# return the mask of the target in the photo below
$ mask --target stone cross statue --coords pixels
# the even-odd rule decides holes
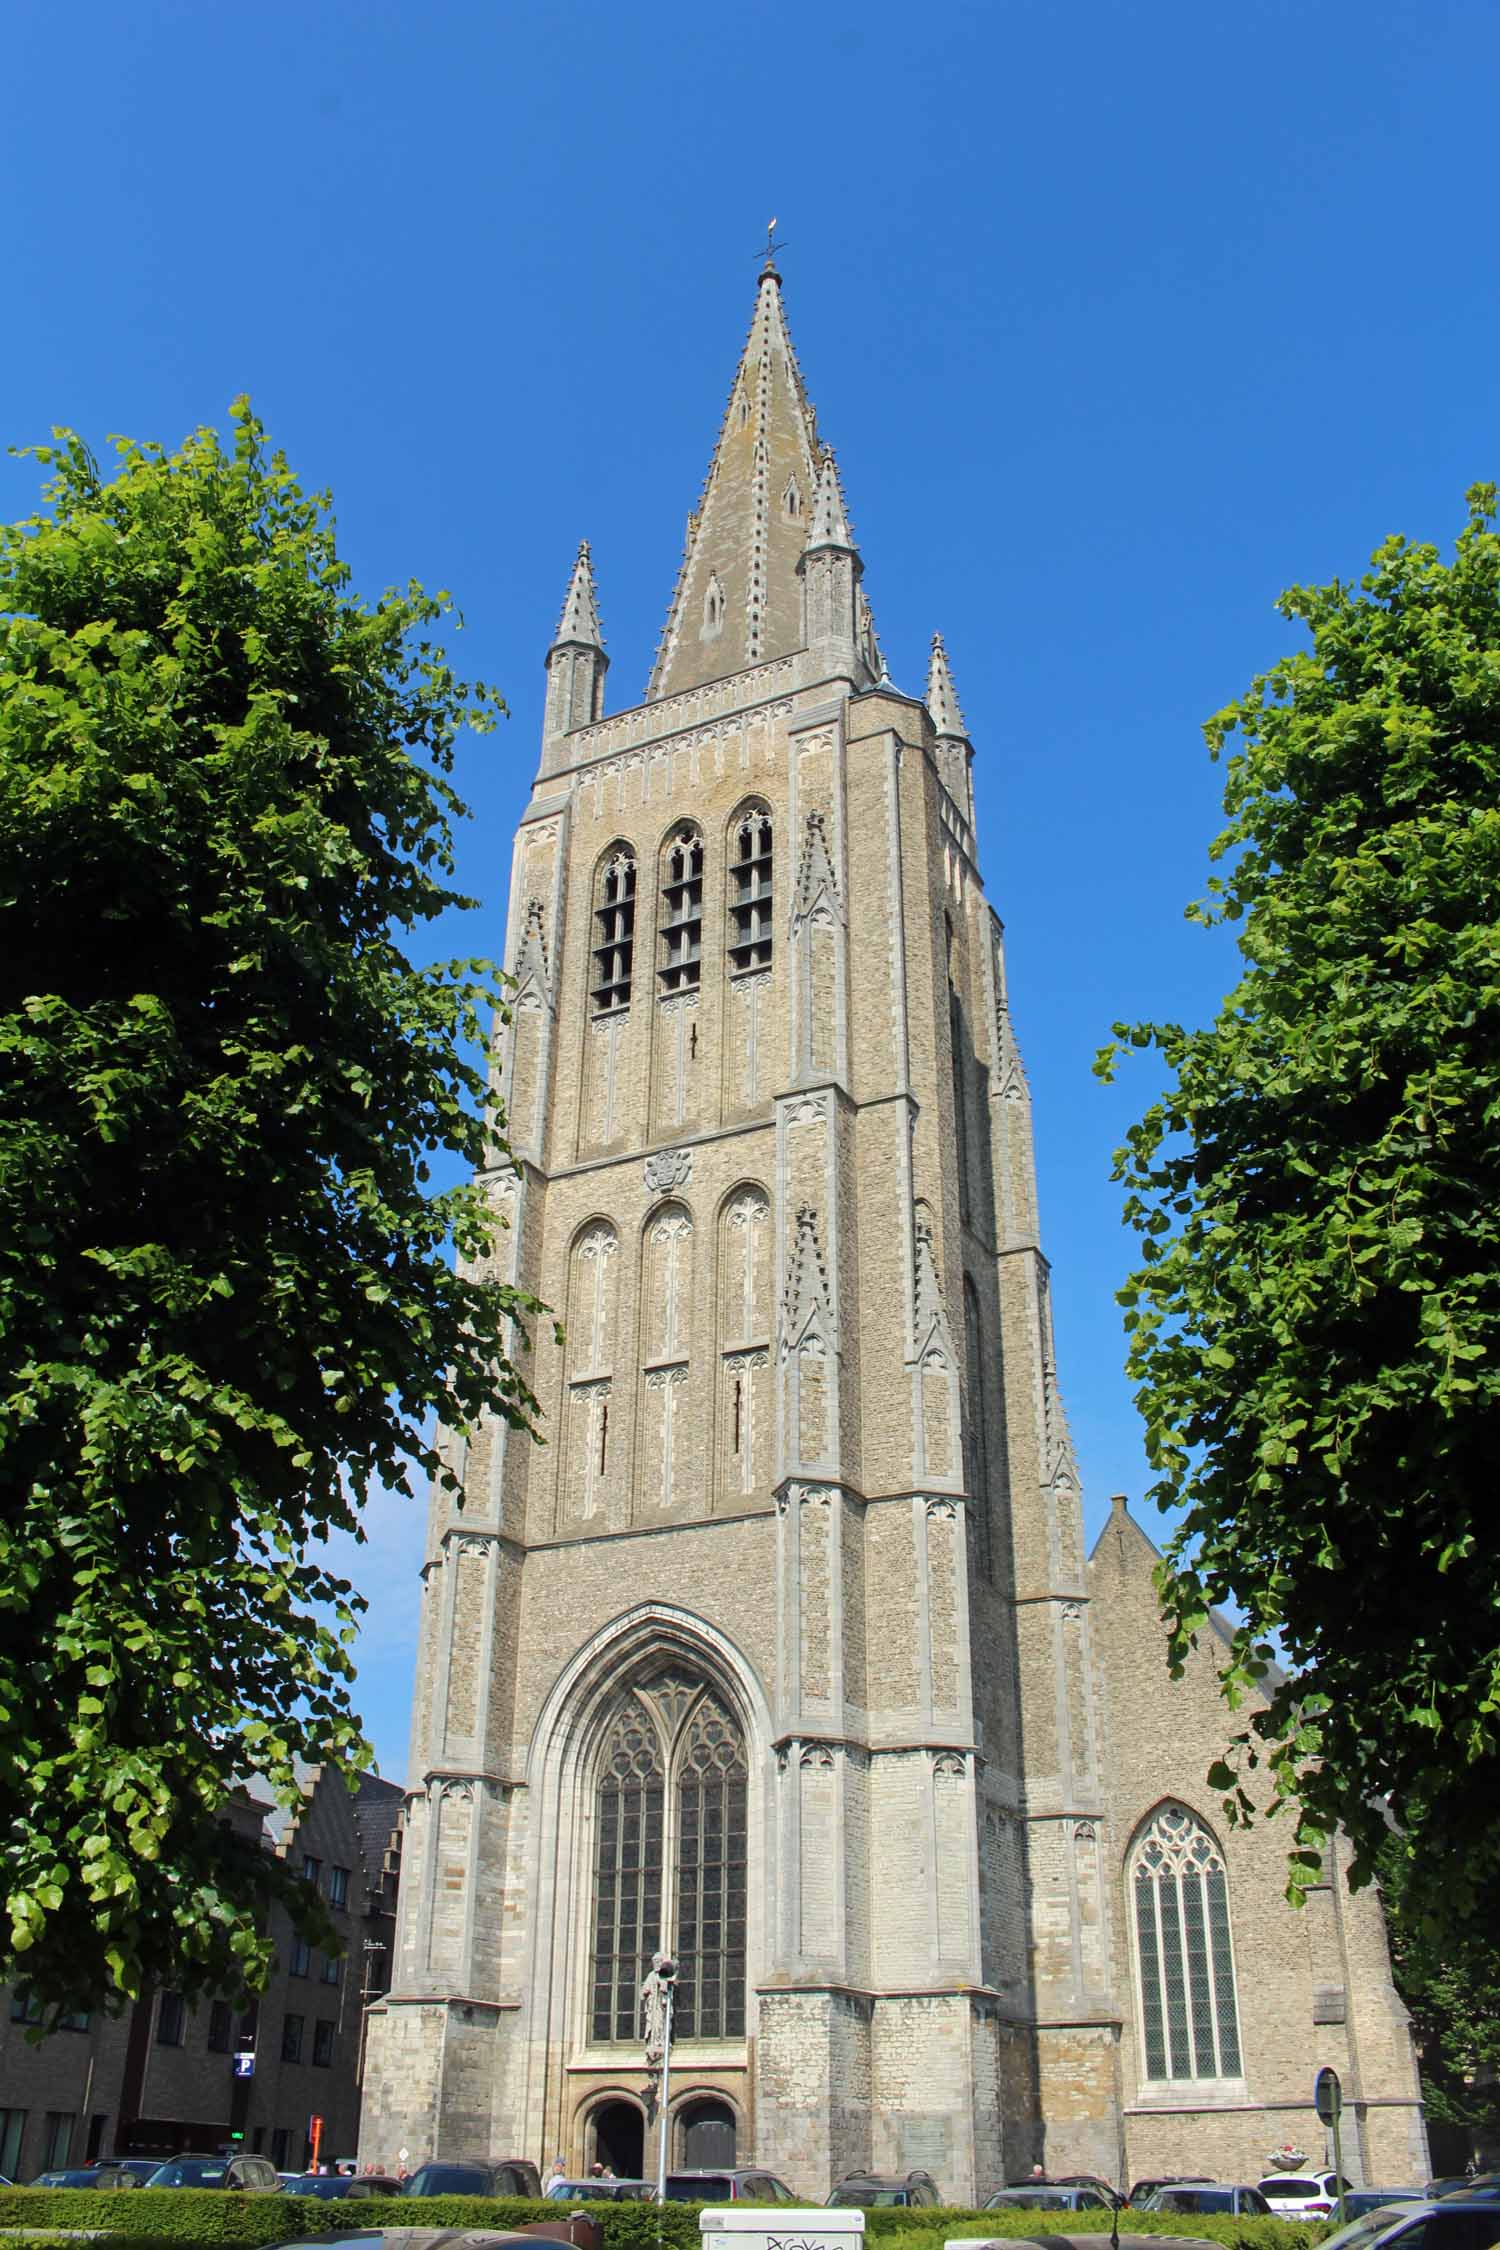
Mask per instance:
[[[652,1967],[641,1983],[641,2027],[646,2049],[646,2060],[649,2066],[660,2066],[665,2048],[670,1981],[661,1975],[662,1968],[668,1957],[658,1951],[652,1958]]]

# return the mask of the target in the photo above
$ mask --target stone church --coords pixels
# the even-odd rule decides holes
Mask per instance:
[[[643,702],[605,715],[606,658],[588,549],[581,548],[549,654],[540,770],[514,848],[507,961],[517,983],[501,1078],[517,1165],[486,1176],[504,1220],[503,1269],[561,1315],[566,1341],[539,1326],[532,1368],[547,1444],[489,1426],[448,1454],[462,1491],[436,1493],[427,1548],[399,1936],[390,1993],[371,2018],[363,2154],[517,2154],[651,2172],[663,2128],[672,2165],[760,2163],[812,2198],[850,2169],[927,2170],[960,2203],[1029,2170],[1258,2176],[1285,2143],[1324,2161],[1310,2090],[1321,2062],[1344,2077],[1347,2169],[1381,2185],[1426,2177],[1418,2083],[1376,1899],[1334,1882],[1299,1915],[1282,1901],[1282,1827],[1229,1833],[1203,1777],[1225,1727],[1208,1649],[1182,1684],[1167,1681],[1145,1537],[1119,1503],[1090,1558],[1055,1362],[1049,1268],[1039,1242],[1029,1095],[1012,1023],[1000,924],[981,887],[968,734],[940,638],[921,701],[895,689],[881,657],[833,453],[820,441],[769,260]],[[640,2039],[640,1983],[658,1949],[680,1960],[669,2114],[658,2116]]]

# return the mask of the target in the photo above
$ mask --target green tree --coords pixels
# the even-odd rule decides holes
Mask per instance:
[[[1215,875],[1194,918],[1236,924],[1244,971],[1209,1029],[1120,1024],[1115,1039],[1158,1050],[1170,1079],[1116,1158],[1143,1261],[1121,1294],[1158,1502],[1183,1511],[1157,1578],[1176,1661],[1219,1603],[1241,1617],[1221,1678],[1231,1706],[1268,1692],[1212,1773],[1233,1817],[1251,1818],[1253,1801],[1296,1805],[1292,1895],[1312,1879],[1327,1832],[1340,1822],[1355,1843],[1354,1880],[1367,1880],[1392,1818],[1413,1838],[1412,1907],[1454,1923],[1500,1896],[1500,1553],[1493,1522],[1500,1402],[1500,559],[1493,487],[1481,486],[1450,562],[1430,546],[1389,539],[1359,584],[1291,589],[1278,605],[1313,644],[1277,663],[1204,730],[1215,757],[1232,744]],[[1267,1673],[1273,1636],[1290,1668]]]
[[[1420,1867],[1407,1838],[1390,1838],[1381,1853],[1378,1870],[1386,1912],[1395,1984],[1411,2014],[1413,2035],[1420,2055],[1424,2104],[1429,2122],[1466,2128],[1489,2138],[1500,2128],[1500,1941],[1493,1926],[1434,1931],[1429,1918],[1411,1905],[1412,1875]]]
[[[93,2005],[161,1979],[190,1994],[262,1979],[266,1906],[280,1897],[305,1933],[323,1935],[314,1893],[219,1826],[234,1773],[255,1768],[290,1802],[296,1759],[365,1756],[350,1695],[356,1598],[319,1552],[328,1533],[354,1531],[372,1483],[409,1491],[409,1469],[432,1471],[434,1417],[461,1431],[485,1411],[525,1424],[534,1402],[509,1357],[533,1305],[493,1277],[491,1219],[477,1184],[435,1192],[432,1165],[509,1163],[465,1042],[480,1041],[492,975],[480,961],[414,967],[401,941],[453,905],[450,820],[464,810],[448,781],[456,732],[504,709],[490,689],[459,682],[428,632],[451,606],[414,585],[367,605],[351,592],[324,496],[306,495],[241,401],[231,450],[202,430],[177,453],[122,442],[112,482],[70,432],[45,449],[47,512],[0,532],[0,1827],[4,1848],[0,1975],[21,1977],[52,2009]]]

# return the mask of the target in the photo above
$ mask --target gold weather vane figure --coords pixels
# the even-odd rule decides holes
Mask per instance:
[[[777,219],[773,216],[767,227],[767,241],[762,256],[765,270],[770,270],[774,263],[775,252],[786,247],[785,242],[777,240],[775,234]]]

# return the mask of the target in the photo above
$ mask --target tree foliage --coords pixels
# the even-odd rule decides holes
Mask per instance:
[[[483,962],[414,967],[401,944],[459,898],[450,885],[454,737],[504,708],[490,689],[459,682],[429,632],[451,605],[413,585],[368,605],[351,592],[324,496],[307,496],[241,401],[231,450],[203,430],[174,455],[122,441],[112,482],[70,432],[45,449],[47,511],[0,532],[0,1806],[6,1908],[0,1964],[55,2009],[92,2005],[163,1979],[189,1994],[263,1978],[267,1904],[279,1897],[308,1935],[323,1936],[314,1892],[219,1825],[235,1772],[256,1769],[291,1803],[298,1759],[360,1757],[350,1652],[359,1600],[319,1555],[328,1533],[353,1530],[373,1483],[409,1491],[409,1469],[436,1466],[423,1430],[437,1417],[460,1431],[485,1410],[525,1423],[534,1402],[503,1347],[533,1307],[492,1276],[490,1212],[477,1184],[435,1192],[433,1160],[508,1164],[480,1070],[462,1056],[494,994]]]
[[[1222,1678],[1231,1705],[1267,1693],[1213,1773],[1232,1817],[1250,1818],[1255,1798],[1296,1804],[1291,1892],[1306,1888],[1334,1822],[1354,1839],[1354,1880],[1367,1879],[1392,1817],[1415,1839],[1412,1908],[1452,1922],[1496,1902],[1500,1852],[1500,1552],[1492,1518],[1500,1421],[1500,552],[1493,487],[1475,487],[1454,556],[1392,537],[1358,584],[1291,589],[1278,606],[1309,631],[1312,646],[1280,661],[1205,728],[1214,756],[1233,746],[1209,896],[1190,915],[1237,924],[1244,971],[1209,1029],[1121,1024],[1115,1038],[1158,1050],[1171,1080],[1116,1157],[1143,1260],[1121,1294],[1158,1502],[1183,1511],[1157,1579],[1176,1661],[1219,1603],[1241,1616]],[[1290,1665],[1285,1677],[1266,1671],[1273,1636]]]
[[[1413,1875],[1420,1871],[1420,1841],[1391,1837],[1380,1854],[1379,1869],[1396,1986],[1411,2015],[1413,2035],[1420,2057],[1424,2107],[1429,2121],[1491,2135],[1500,2127],[1500,1931],[1475,1921],[1460,1929],[1434,1928],[1430,1916],[1412,1903]]]

